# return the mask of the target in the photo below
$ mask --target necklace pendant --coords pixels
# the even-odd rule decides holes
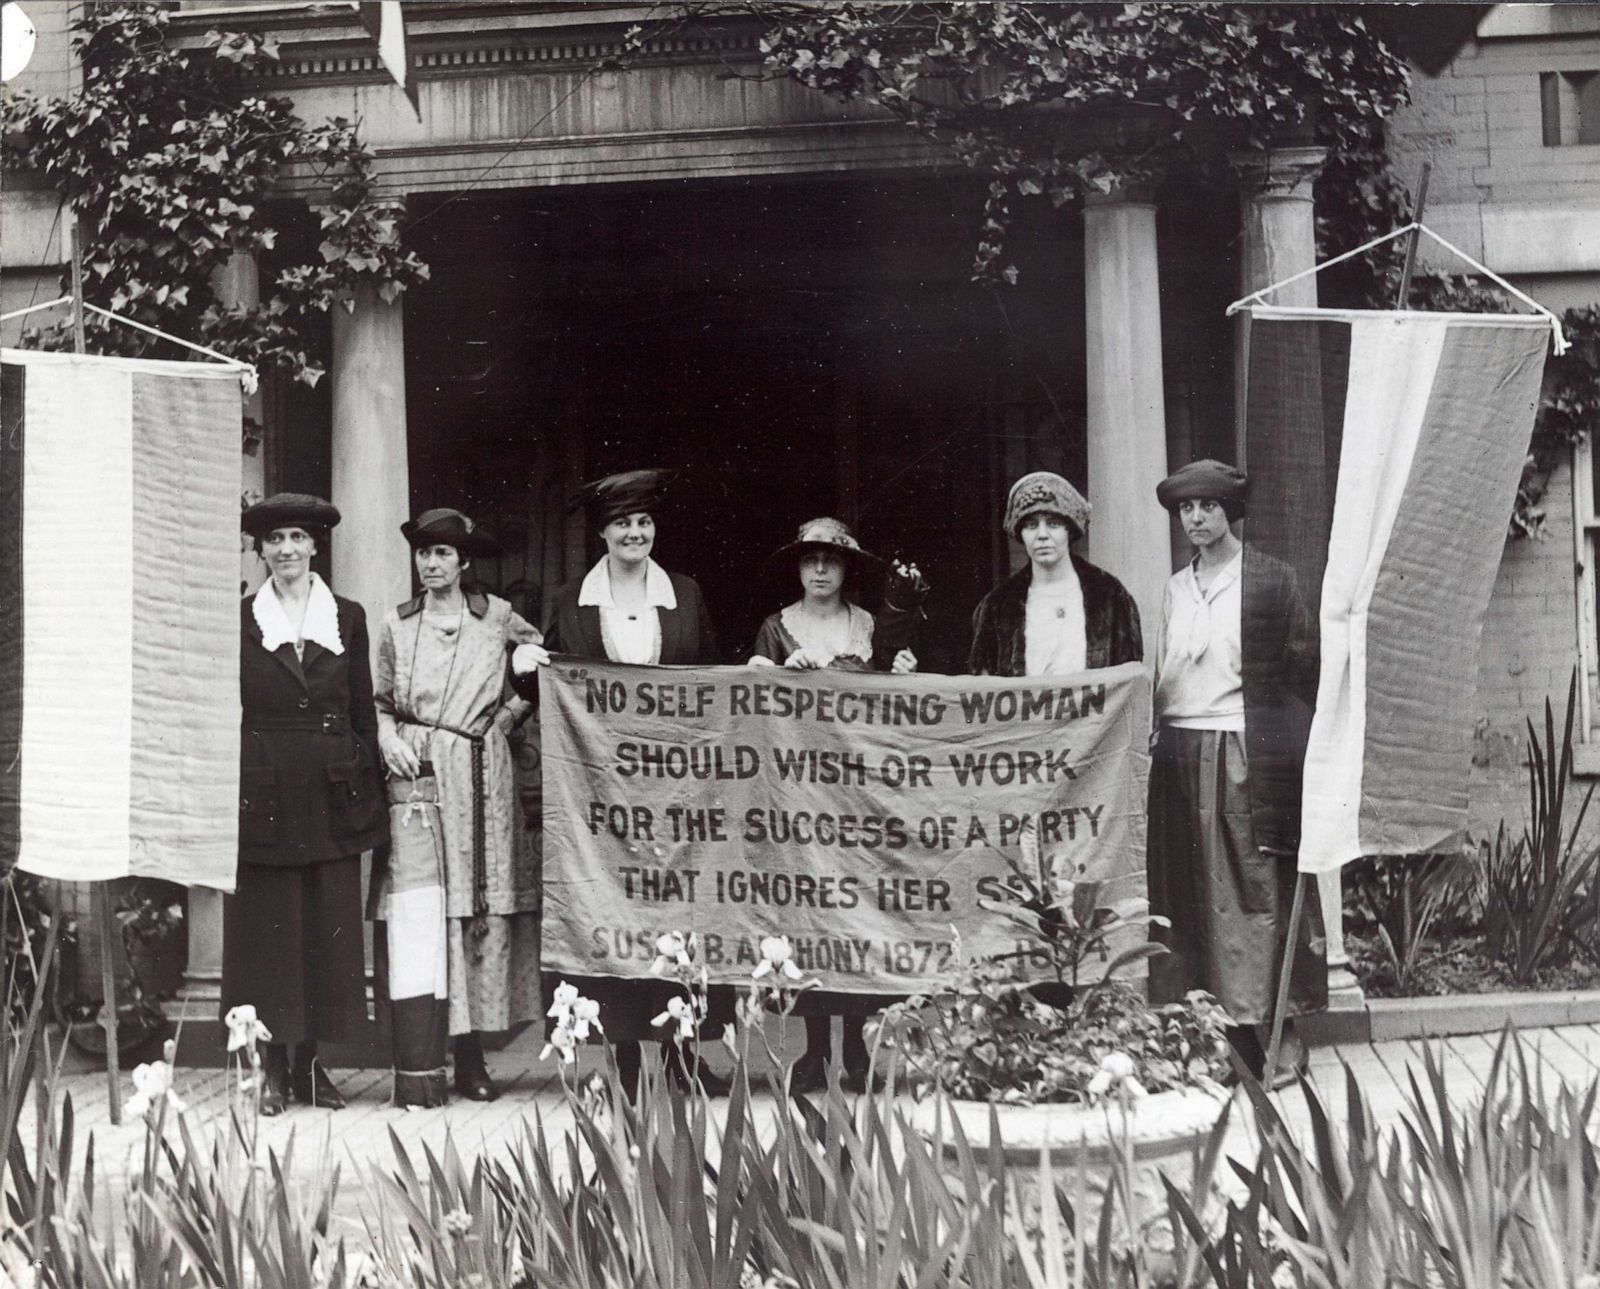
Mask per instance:
[[[1055,611],[1057,619],[1064,619],[1066,615],[1066,610],[1064,606],[1058,606]]]

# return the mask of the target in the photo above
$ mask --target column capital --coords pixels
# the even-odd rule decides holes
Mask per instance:
[[[1241,187],[1248,196],[1310,202],[1312,198],[1312,186],[1327,158],[1327,149],[1319,146],[1288,146],[1229,152],[1228,161],[1241,183]]]
[[[1153,182],[1128,181],[1119,182],[1110,192],[1092,191],[1085,194],[1083,200],[1084,209],[1090,209],[1117,206],[1154,206],[1156,202],[1156,186]]]

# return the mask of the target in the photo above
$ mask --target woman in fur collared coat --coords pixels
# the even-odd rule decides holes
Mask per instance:
[[[1036,472],[1019,478],[1009,492],[1004,521],[1005,532],[1024,546],[1030,563],[987,594],[975,610],[968,670],[971,674],[1013,677],[1066,674],[1142,660],[1143,648],[1137,605],[1118,579],[1070,551],[1071,542],[1085,535],[1091,506],[1065,478],[1049,472]]]

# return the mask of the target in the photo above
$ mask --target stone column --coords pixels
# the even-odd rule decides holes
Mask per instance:
[[[1155,500],[1155,486],[1168,473],[1155,207],[1152,195],[1140,189],[1123,189],[1111,195],[1087,197],[1084,210],[1086,287],[1088,496],[1094,508],[1088,541],[1089,558],[1121,580],[1137,602],[1148,653],[1154,639],[1164,585],[1173,568],[1168,517]]]
[[[1229,160],[1241,183],[1240,295],[1247,293],[1313,267],[1316,262],[1313,185],[1327,155],[1321,147],[1293,146],[1230,154]],[[1320,875],[1318,885],[1327,936],[1330,1012],[1361,1011],[1366,1000],[1351,969],[1342,931],[1342,877],[1338,872]],[[1316,277],[1310,276],[1271,294],[1268,303],[1293,307],[1314,307],[1318,302]],[[1243,408],[1246,373],[1244,344],[1235,344],[1236,425],[1238,460],[1245,465]]]
[[[339,594],[360,603],[366,610],[372,644],[376,649],[377,627],[385,612],[411,595],[410,561],[399,527],[409,516],[409,497],[403,315],[400,300],[386,304],[372,287],[359,288],[351,312],[336,304],[332,312],[332,464],[331,499],[343,517],[332,538],[332,585]]]

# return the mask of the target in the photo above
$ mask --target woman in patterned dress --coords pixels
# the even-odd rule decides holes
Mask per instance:
[[[444,966],[456,1093],[473,1100],[492,1101],[499,1093],[485,1066],[481,1035],[540,1017],[539,934],[540,875],[524,832],[507,735],[528,712],[528,703],[506,690],[508,647],[539,641],[539,633],[499,597],[461,587],[473,556],[493,551],[492,541],[456,509],[434,509],[403,525],[424,591],[388,614],[380,630],[376,687],[380,749],[394,783],[425,782],[428,768],[436,782],[444,868],[430,900],[426,875],[391,872],[374,881],[374,898],[387,924],[392,997],[427,996],[394,991],[393,979],[428,984]],[[397,1060],[396,1099],[400,1104],[439,1104],[443,1099],[443,1069],[411,1069]],[[396,1009],[396,1042],[406,1041],[407,1015]]]

